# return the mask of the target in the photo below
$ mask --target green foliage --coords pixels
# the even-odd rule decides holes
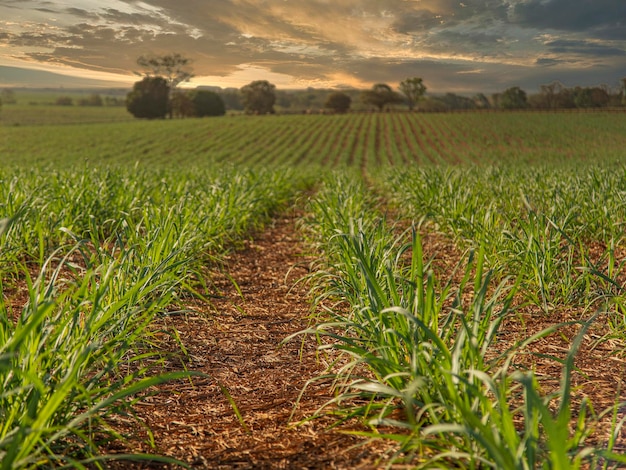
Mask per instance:
[[[582,324],[563,363],[560,385],[556,393],[544,394],[538,377],[530,371],[515,369],[515,357],[525,346],[558,330],[559,324],[535,334],[507,350],[498,346],[497,337],[501,323],[511,312],[511,304],[520,282],[506,279],[496,286],[492,285],[493,273],[486,271],[487,256],[481,247],[469,254],[466,267],[459,266],[462,280],[440,281],[432,272],[423,254],[419,235],[416,229],[400,232],[387,225],[384,216],[376,211],[375,201],[364,187],[344,177],[329,180],[310,204],[311,216],[304,228],[323,255],[318,273],[313,274],[317,302],[325,307],[323,319],[330,319],[304,332],[320,338],[320,353],[342,352],[340,359],[329,353],[325,358],[334,358],[322,380],[332,379],[336,395],[327,405],[337,405],[338,420],[360,417],[373,431],[358,433],[371,438],[388,439],[398,442],[397,463],[409,463],[414,468],[496,468],[524,470],[538,468],[578,469],[584,466],[624,462],[623,457],[601,447],[585,444],[595,418],[586,400],[574,410],[571,384],[575,354],[596,317]],[[621,425],[614,422],[613,432],[617,434]]]
[[[169,108],[169,95],[170,89],[165,79],[161,77],[145,77],[144,79],[134,84],[133,89],[127,96],[126,103],[127,109],[134,117],[152,119],[163,118],[167,115]]]
[[[350,116],[280,116],[270,119],[239,117],[233,119],[3,127],[0,136],[0,292],[21,281],[28,288],[29,303],[14,308],[0,295],[0,430],[0,452],[7,467],[87,466],[99,460],[98,447],[107,413],[127,410],[144,388],[181,375],[153,376],[143,358],[158,361],[159,356],[142,356],[151,338],[148,326],[154,315],[166,315],[183,293],[211,294],[191,283],[201,266],[220,258],[296,196],[316,184],[302,229],[320,257],[313,280],[314,296],[326,316],[307,333],[325,337],[320,353],[332,363],[327,377],[335,381],[338,419],[360,417],[373,430],[365,436],[398,442],[398,458],[426,468],[593,468],[625,460],[612,449],[621,424],[618,405],[613,410],[612,436],[604,450],[585,441],[596,416],[592,407],[572,399],[573,357],[590,324],[604,317],[618,340],[624,332],[624,247],[626,171],[622,163],[624,115],[618,114],[579,114],[477,113],[428,115],[417,113],[363,113]],[[518,348],[504,349],[496,343],[501,322],[511,315],[513,294],[527,305],[537,305],[548,315],[557,306],[581,306],[581,312],[597,309],[601,314],[578,324],[580,330],[562,363],[560,382],[551,395],[542,391],[542,378],[514,366]],[[422,249],[420,231],[429,228],[443,233],[468,253],[449,278],[438,276]],[[409,230],[391,224],[378,206],[381,195]],[[520,348],[557,330],[559,325],[518,342]],[[75,117],[106,110],[68,109]],[[125,375],[123,365],[132,365],[137,374]],[[338,178],[325,178],[333,167]]]
[[[62,96],[58,98],[57,98],[55,102],[56,106],[73,106],[74,103],[72,98],[68,96]]]
[[[350,108],[351,103],[352,99],[347,94],[340,92],[334,92],[329,94],[325,102],[324,107],[330,109],[336,113],[346,113]]]
[[[219,92],[220,95],[225,104],[225,107],[230,110],[240,111],[244,109],[241,99],[242,99],[240,91],[231,89],[227,89]]]
[[[93,164],[126,164],[132,162],[154,165],[205,164],[215,161],[262,164],[289,163],[305,168],[311,165],[350,166],[372,173],[387,165],[478,164],[496,165],[577,162],[610,162],[622,159],[624,144],[623,129],[626,124],[626,113],[448,113],[444,114],[408,113],[357,113],[345,115],[315,116],[292,115],[276,116],[271,120],[240,116],[231,119],[145,122],[133,119],[124,109],[113,107],[70,107],[62,113],[53,106],[26,106],[5,106],[0,124],[0,159],[4,165],[27,163],[37,165],[49,163],[62,166]],[[71,125],[40,125],[52,123]]]
[[[274,106],[276,100],[275,85],[272,84],[265,80],[258,80],[242,87],[240,91],[241,92],[244,109],[247,114],[257,114],[262,115],[275,113]]]
[[[526,92],[518,87],[511,87],[502,93],[499,99],[499,104],[501,108],[506,109],[519,109],[526,108],[528,105],[527,95]]]
[[[341,114],[346,113],[350,109],[350,105],[352,102],[352,98],[344,93],[337,91],[332,93],[326,98],[326,102],[324,103],[324,107],[332,110],[333,112]]]
[[[409,110],[413,110],[417,104],[423,97],[427,89],[423,82],[422,78],[416,77],[408,78],[401,82],[399,86],[401,91],[405,97],[409,108]]]
[[[194,372],[159,373],[161,359],[149,326],[156,315],[163,316],[176,307],[181,296],[191,292],[201,296],[210,294],[191,284],[200,267],[219,260],[250,231],[261,228],[270,215],[306,187],[306,180],[289,169],[255,171],[221,167],[210,170],[161,170],[126,167],[115,170],[91,169],[62,171],[47,169],[0,170],[0,355],[0,458],[2,468],[79,467],[118,457],[98,455],[104,440],[121,438],[104,421],[112,413],[127,413],[145,390],[168,380],[190,377]],[[23,307],[12,307],[5,299],[3,288],[17,279],[22,281],[30,299]],[[156,461],[172,461],[155,455]],[[136,454],[129,459],[148,458]]]
[[[189,93],[189,98],[193,111],[193,116],[197,117],[214,116],[220,116],[224,115],[226,111],[224,102],[220,96],[220,95],[214,92],[205,90],[194,90]]]
[[[144,68],[144,72],[145,76],[154,78],[161,77],[165,79],[170,90],[174,90],[179,84],[189,80],[194,76],[189,69],[191,60],[178,53],[172,53],[161,55],[146,55],[140,56],[137,60],[137,64]]]
[[[100,107],[104,105],[104,101],[100,95],[96,93],[91,93],[88,97],[79,99],[78,104],[81,106],[89,106]]]
[[[382,111],[384,107],[388,105],[401,103],[403,100],[399,94],[393,91],[389,85],[385,84],[374,84],[371,90],[366,90],[361,93],[361,98],[364,103],[370,105],[377,107],[379,111]]]
[[[610,101],[610,95],[606,89],[599,87],[575,87],[572,93],[575,105],[579,108],[606,107]]]
[[[548,312],[556,305],[564,304],[585,306],[600,299],[610,299],[623,291],[616,281],[624,272],[624,265],[615,260],[615,247],[623,244],[626,216],[621,195],[626,189],[623,179],[625,170],[622,166],[597,168],[582,165],[538,167],[509,166],[505,168],[481,168],[476,170],[443,168],[388,172],[381,176],[380,181],[384,189],[411,218],[434,223],[455,238],[462,247],[483,247],[491,268],[502,275],[515,275],[519,277],[526,300]]]

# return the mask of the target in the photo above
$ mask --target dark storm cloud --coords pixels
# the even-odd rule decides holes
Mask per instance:
[[[475,26],[488,27],[499,21],[504,21],[507,17],[507,5],[501,0],[468,0],[464,2],[455,1],[445,2],[433,2],[429,5],[421,2],[410,5],[405,4],[404,10],[398,12],[394,27],[397,32],[406,34],[423,32],[438,28],[444,28],[456,26],[462,24],[471,24]]]
[[[546,48],[551,52],[557,54],[567,54],[588,55],[594,57],[622,57],[626,56],[626,48],[613,47],[584,40],[576,40],[560,39],[545,43]]]
[[[578,32],[596,29],[600,31],[617,27],[626,28],[626,2],[619,0],[532,0],[515,4],[512,11],[512,22],[527,27],[539,29],[551,29]]]
[[[539,66],[543,66],[547,67],[554,66],[561,64],[568,61],[566,61],[550,58],[538,58],[535,62],[535,64]]]

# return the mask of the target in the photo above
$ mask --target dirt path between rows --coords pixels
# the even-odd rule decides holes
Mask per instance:
[[[153,434],[120,417],[115,425],[134,436],[124,447],[112,449],[117,452],[144,452],[173,457],[200,469],[374,469],[384,468],[391,445],[382,441],[370,442],[343,431],[364,430],[357,422],[331,429],[332,417],[322,417],[297,426],[297,422],[311,416],[333,396],[330,381],[318,381],[305,388],[308,381],[324,373],[326,365],[316,354],[316,343],[309,337],[280,346],[285,338],[309,326],[310,303],[307,284],[298,281],[308,274],[313,258],[306,256],[295,224],[301,214],[290,212],[274,218],[273,224],[226,259],[224,274],[212,274],[213,288],[219,295],[210,304],[191,301],[184,305],[195,313],[168,316],[160,327],[170,334],[162,334],[158,346],[173,354],[164,369],[175,371],[185,369],[203,372],[211,377],[165,384],[156,389],[155,394],[139,402],[134,409]],[[578,371],[571,380],[575,389],[574,404],[579,406],[582,396],[590,397],[597,412],[613,405],[623,387],[626,360],[613,354],[621,346],[609,340],[596,343],[598,339],[607,334],[606,324],[601,321],[589,331],[577,357]],[[561,365],[548,355],[565,356],[578,328],[568,327],[535,343],[520,359],[539,376],[553,379],[542,382],[547,389],[558,386]],[[541,315],[533,308],[523,308],[504,322],[497,343],[502,350],[513,343],[555,323],[586,318],[590,312],[564,307],[548,316]],[[445,279],[462,256],[447,239],[433,234],[423,234],[424,252],[436,255],[433,268]],[[125,462],[113,468],[155,469],[163,467],[156,463],[130,464]],[[242,425],[220,385],[225,386],[241,413]],[[606,440],[608,423],[598,426],[595,439]],[[617,449],[626,450],[626,429],[618,439]],[[618,418],[622,419],[625,409],[621,407]],[[180,344],[188,354],[180,355]]]
[[[310,309],[307,287],[297,281],[307,274],[311,260],[305,256],[294,225],[298,214],[290,213],[275,219],[272,226],[225,260],[227,272],[236,282],[241,293],[225,274],[213,279],[220,296],[210,305],[190,305],[197,313],[170,317],[163,327],[170,331],[177,330],[188,356],[171,359],[168,368],[180,370],[181,366],[208,374],[211,378],[196,378],[191,382],[170,383],[160,387],[157,394],[140,402],[136,407],[138,415],[152,431],[155,448],[148,446],[149,436],[145,429],[134,428],[135,437],[123,451],[146,452],[173,457],[191,464],[194,468],[245,469],[378,468],[386,444],[380,442],[363,445],[365,439],[340,432],[351,428],[329,429],[331,418],[320,418],[298,426],[292,424],[310,416],[331,397],[330,382],[321,382],[308,386],[297,407],[299,397],[307,382],[323,373],[326,365],[316,358],[316,343],[310,338],[280,346],[285,337],[307,328]],[[239,421],[218,382],[226,387],[241,413],[246,428]],[[173,352],[181,349],[174,339],[163,339]],[[156,463],[137,465],[133,468],[160,468]]]

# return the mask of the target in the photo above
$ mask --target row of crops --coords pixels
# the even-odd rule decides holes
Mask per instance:
[[[168,170],[154,171],[126,169],[122,170],[79,170],[53,171],[28,169],[0,172],[0,385],[0,469],[60,466],[80,467],[100,462],[99,446],[108,440],[119,438],[106,424],[106,416],[128,412],[138,393],[163,381],[193,375],[193,371],[154,375],[152,371],[165,358],[161,357],[152,321],[158,316],[168,315],[184,306],[184,296],[209,296],[201,268],[217,261],[243,237],[261,226],[303,188],[307,181],[289,171],[246,171],[225,168],[201,171]]]
[[[304,332],[320,339],[321,349],[343,352],[328,371],[338,389],[332,405],[340,405],[339,421],[357,415],[373,428],[368,437],[398,441],[398,458],[421,468],[487,468],[510,469],[555,468],[611,468],[626,463],[622,445],[614,448],[624,417],[619,415],[619,390],[615,390],[616,405],[597,413],[613,417],[611,430],[599,446],[586,444],[599,416],[589,411],[588,397],[574,405],[571,381],[577,350],[593,323],[613,318],[615,335],[623,335],[622,287],[616,279],[619,270],[609,252],[622,243],[623,204],[609,202],[612,184],[623,185],[623,172],[611,177],[609,171],[591,170],[579,178],[567,172],[551,180],[547,171],[527,170],[526,175],[541,175],[541,183],[522,188],[519,178],[526,172],[475,172],[445,168],[413,171],[390,171],[376,182],[389,193],[401,216],[417,223],[403,230],[397,214],[389,220],[381,210],[379,200],[357,180],[343,177],[327,180],[310,205],[304,231],[324,255],[314,276],[316,299],[322,311],[318,325]],[[562,362],[559,388],[547,394],[534,371],[511,365],[526,346],[559,330],[556,324],[504,349],[498,342],[501,324],[523,303],[543,307],[550,301],[553,309],[576,302],[585,305],[578,332]],[[428,257],[423,254],[418,220],[424,225],[433,223],[471,250],[458,266],[461,276],[455,280],[452,271],[440,278],[435,274]],[[553,192],[566,187],[580,197],[596,190],[608,201],[607,210],[621,208],[612,215],[615,230],[597,226],[598,213],[569,201],[566,213],[559,212],[560,200],[543,198],[543,191]],[[583,246],[596,237],[609,248],[594,265]],[[523,244],[525,250],[511,250],[509,245]],[[543,200],[531,210],[528,200]],[[559,275],[566,285],[562,289],[554,279]],[[575,297],[569,290],[569,282],[577,285]],[[594,178],[607,176],[607,185]]]
[[[457,115],[367,114],[355,116],[299,116],[3,128],[0,148],[0,302],[0,469],[103,465],[100,444],[120,437],[106,425],[109,415],[132,413],[133,402],[145,389],[195,372],[153,373],[161,358],[154,320],[185,309],[186,298],[212,294],[206,266],[217,266],[224,255],[290,203],[306,201],[300,234],[320,259],[311,277],[312,301],[320,314],[317,325],[303,333],[319,339],[322,354],[328,353],[336,394],[331,404],[339,420],[357,418],[372,429],[363,435],[397,442],[397,458],[425,468],[614,468],[626,463],[620,433],[624,418],[619,385],[615,384],[615,404],[607,410],[593,410],[592,399],[576,400],[571,379],[576,372],[576,353],[589,329],[600,322],[609,329],[611,339],[622,346],[626,329],[624,224],[626,220],[626,168],[621,162],[625,140],[623,115],[585,114],[461,114]],[[559,330],[559,324],[503,347],[498,342],[501,325],[527,306],[546,318],[563,307],[579,312],[579,329],[562,358],[558,386],[545,392],[542,377],[515,362],[526,346]],[[436,232],[460,253],[457,266],[444,273],[434,267],[439,253],[424,254],[421,238]],[[592,442],[588,439],[601,416],[610,417],[609,433]]]
[[[351,166],[367,171],[390,165],[396,166],[446,164],[558,163],[564,161],[620,160],[626,140],[623,130],[626,125],[626,114],[465,113],[461,114],[373,113],[375,114],[247,117],[242,116],[211,119],[38,126],[0,127],[0,154],[4,164],[19,163],[67,165],[121,164],[136,163],[165,166],[175,163],[187,165],[204,165],[208,162],[224,162],[240,164],[283,164],[303,166],[318,165],[337,168]]]

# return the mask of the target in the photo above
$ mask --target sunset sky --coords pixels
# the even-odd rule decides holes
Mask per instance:
[[[380,81],[395,86],[406,77],[421,76],[429,91],[465,93],[501,91],[515,85],[533,93],[542,85],[558,79],[567,86],[605,84],[615,88],[626,73],[626,0],[171,0],[0,0],[0,86],[39,86],[49,80],[49,86],[85,84],[129,87],[137,78],[136,60],[140,55],[178,52],[193,60],[194,85],[240,87],[253,80],[268,80],[280,88],[368,87]]]

